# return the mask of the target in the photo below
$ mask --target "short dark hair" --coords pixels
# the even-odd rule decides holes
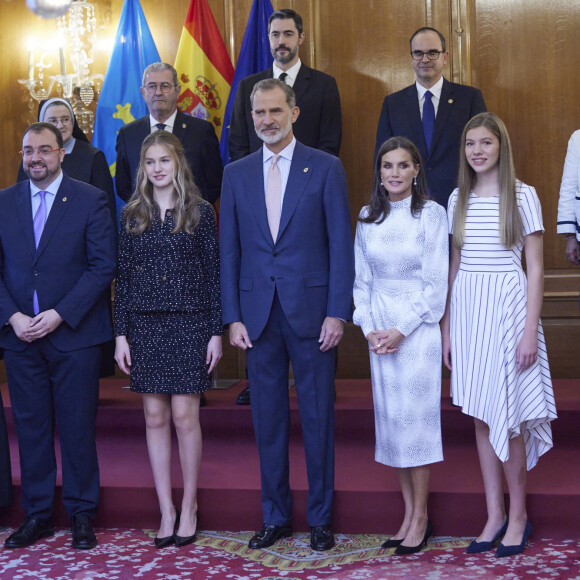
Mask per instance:
[[[270,32],[271,24],[273,20],[278,19],[293,19],[299,35],[302,35],[303,31],[303,22],[302,17],[298,13],[291,9],[281,9],[272,13],[269,19],[268,24],[268,35]]]
[[[441,42],[442,48],[442,52],[446,53],[446,42],[445,38],[437,29],[430,27],[421,27],[413,33],[409,40],[410,48],[412,52],[412,42],[415,37],[419,34],[426,32],[433,32],[438,35]]]
[[[61,150],[64,146],[63,139],[61,132],[54,124],[43,122],[38,122],[29,126],[24,133],[23,138],[29,132],[40,133],[45,130],[48,130],[54,134],[56,138],[58,146]]]
[[[267,78],[256,83],[253,88],[250,97],[251,105],[253,111],[253,101],[255,93],[260,90],[265,91],[269,91],[279,87],[284,92],[288,106],[292,109],[296,106],[296,99],[295,94],[292,88],[284,82],[278,79],[272,78]]]

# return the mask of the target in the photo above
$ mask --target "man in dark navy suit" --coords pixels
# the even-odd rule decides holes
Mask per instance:
[[[115,268],[115,234],[105,193],[90,185],[74,180],[63,174],[60,166],[65,154],[61,132],[50,123],[36,123],[28,128],[22,141],[23,167],[29,179],[0,192],[0,344],[3,350],[20,455],[22,501],[26,520],[5,542],[5,548],[22,548],[54,533],[52,517],[57,469],[54,446],[54,430],[58,428],[62,460],[62,498],[72,524],[73,548],[90,549],[97,544],[92,523],[97,511],[99,494],[99,473],[95,440],[95,424],[98,400],[100,345],[113,337],[108,307],[109,291]]]
[[[250,95],[254,86],[258,81],[268,78],[279,78],[294,89],[297,104],[301,112],[293,127],[294,133],[299,141],[303,144],[338,156],[341,143],[342,127],[340,97],[335,79],[329,75],[309,67],[302,63],[299,57],[299,48],[304,40],[303,24],[302,17],[292,9],[282,9],[272,13],[269,19],[268,30],[270,49],[274,60],[273,67],[245,78],[239,84],[231,120],[228,143],[231,161],[237,160],[262,147],[262,141],[256,136],[251,112]]]
[[[127,202],[135,190],[135,181],[139,164],[142,141],[152,132],[160,129],[172,132],[181,142],[184,148],[186,157],[203,198],[213,204],[220,195],[223,168],[219,148],[219,143],[212,124],[207,121],[185,114],[178,110],[177,103],[181,87],[178,82],[177,72],[171,65],[164,63],[154,63],[145,68],[141,92],[150,114],[122,127],[118,134],[116,147],[117,153],[115,176],[117,195]]]
[[[229,325],[230,343],[246,351],[251,391],[253,420],[260,459],[264,527],[250,539],[249,548],[262,549],[291,534],[291,496],[289,482],[289,406],[288,383],[290,360],[293,367],[304,441],[309,486],[307,516],[311,531],[310,546],[315,550],[327,550],[335,544],[331,528],[334,481],[334,376],[336,348],[342,338],[344,321],[350,318],[354,267],[352,236],[346,177],[338,157],[305,146],[293,136],[292,127],[299,114],[292,88],[277,79],[265,79],[256,84],[251,95],[255,130],[264,144],[261,149],[225,167],[220,209],[220,253],[223,323]]]
[[[392,136],[403,136],[409,138],[418,148],[424,165],[430,196],[446,208],[448,199],[456,184],[459,164],[460,142],[463,129],[471,117],[486,110],[482,93],[477,89],[447,81],[441,74],[448,59],[445,40],[441,33],[431,27],[424,27],[417,30],[410,38],[412,64],[416,75],[416,83],[385,98],[379,120],[376,139],[375,158],[382,143]]]

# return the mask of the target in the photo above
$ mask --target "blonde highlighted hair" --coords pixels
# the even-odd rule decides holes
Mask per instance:
[[[136,189],[125,209],[127,233],[139,235],[151,227],[158,207],[154,199],[153,184],[149,181],[145,169],[145,162],[148,150],[155,145],[161,146],[174,161],[174,169],[173,180],[175,203],[173,210],[175,227],[171,233],[177,233],[181,231],[191,234],[200,221],[199,203],[202,199],[185,156],[183,146],[177,137],[168,131],[159,130],[147,136],[142,145],[136,181]]]
[[[499,139],[499,156],[498,160],[499,172],[500,220],[499,224],[501,244],[508,249],[517,244],[523,233],[523,224],[518,205],[518,200],[516,190],[516,179],[510,140],[506,127],[502,120],[494,113],[486,112],[474,116],[465,126],[461,139],[461,147],[458,182],[458,196],[455,210],[453,226],[453,243],[458,249],[463,246],[465,235],[465,225],[469,195],[473,191],[477,181],[477,175],[468,162],[465,154],[466,136],[470,130],[483,126]]]

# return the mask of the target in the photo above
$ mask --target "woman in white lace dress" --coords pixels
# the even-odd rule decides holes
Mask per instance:
[[[360,326],[369,343],[376,429],[376,461],[396,468],[405,504],[405,515],[400,530],[382,546],[397,547],[396,554],[419,552],[433,531],[427,512],[430,464],[443,460],[440,421],[441,373],[441,338],[439,322],[444,312],[447,289],[448,255],[447,219],[443,208],[426,197],[427,188],[419,153],[411,141],[402,137],[392,137],[380,147],[375,166],[374,185],[369,205],[363,208],[359,216],[355,244],[356,275],[354,289],[354,322]]]
[[[449,305],[442,323],[444,363],[451,371],[451,391],[453,402],[474,419],[477,445],[487,504],[487,521],[480,535],[467,549],[468,553],[488,552],[503,537],[495,555],[502,557],[521,553],[532,530],[526,511],[526,471],[534,467],[540,456],[552,447],[551,421],[557,417],[540,316],[543,294],[543,228],[540,204],[534,188],[516,180],[508,133],[502,121],[494,113],[482,113],[472,118],[463,131],[458,188],[450,196],[448,209],[450,232],[453,238],[449,280]],[[503,483],[505,474],[510,498],[508,520],[505,512]],[[527,277],[521,266],[521,249],[525,249]]]

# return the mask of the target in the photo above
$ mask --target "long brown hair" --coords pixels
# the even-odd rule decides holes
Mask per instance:
[[[164,148],[173,160],[175,168],[173,176],[173,180],[175,203],[173,211],[175,226],[172,233],[182,231],[191,234],[200,221],[200,215],[199,204],[201,197],[186,159],[182,144],[176,136],[167,131],[159,130],[147,136],[142,145],[136,183],[136,189],[124,210],[127,222],[126,229],[128,233],[139,235],[150,228],[156,213],[159,209],[154,199],[153,185],[149,180],[145,171],[145,159],[150,146],[158,145]]]
[[[511,146],[508,132],[502,120],[494,113],[486,112],[474,116],[465,126],[461,139],[461,147],[458,182],[458,196],[454,215],[453,234],[453,242],[457,248],[462,248],[464,241],[466,216],[469,197],[477,182],[477,175],[468,162],[465,153],[466,135],[471,130],[483,126],[499,139],[499,156],[498,160],[499,170],[500,222],[500,238],[502,245],[507,248],[514,246],[521,238],[523,231],[523,225],[521,215],[519,210],[516,189],[516,179]]]
[[[369,209],[368,215],[364,217],[359,217],[359,221],[366,223],[382,223],[390,213],[390,203],[388,193],[381,183],[381,178],[380,174],[383,155],[389,152],[400,148],[406,151],[410,154],[412,162],[415,168],[419,168],[419,172],[416,178],[416,183],[412,184],[411,207],[412,216],[417,216],[424,206],[427,199],[427,186],[420,154],[416,146],[408,139],[404,137],[392,137],[381,145],[376,158],[374,171],[373,186],[368,205]]]

